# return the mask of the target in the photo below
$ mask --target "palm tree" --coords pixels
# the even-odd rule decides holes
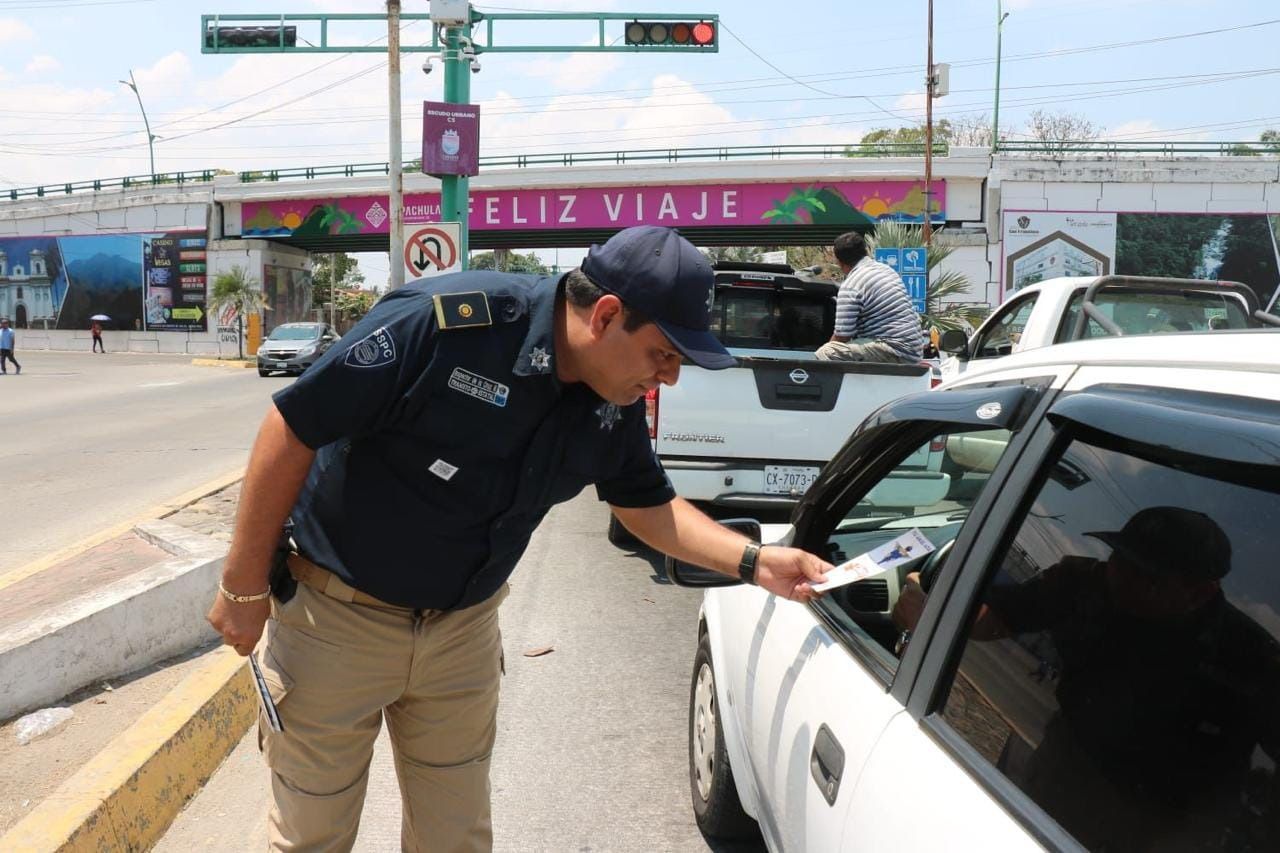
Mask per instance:
[[[979,325],[990,311],[986,305],[946,303],[944,299],[969,293],[970,284],[966,275],[954,270],[943,271],[935,277],[934,270],[953,252],[954,247],[937,241],[942,229],[933,230],[929,244],[923,242],[922,226],[895,222],[880,222],[876,226],[870,241],[873,254],[876,247],[897,248],[925,246],[928,250],[927,263],[926,309],[921,318],[925,328],[936,328],[940,331],[959,329],[968,332]]]
[[[271,309],[266,303],[265,295],[258,287],[258,283],[246,269],[238,265],[232,267],[230,271],[220,273],[214,277],[211,297],[209,303],[210,312],[216,314],[229,307],[237,312],[239,358],[244,359],[243,344],[243,318],[246,313]]]

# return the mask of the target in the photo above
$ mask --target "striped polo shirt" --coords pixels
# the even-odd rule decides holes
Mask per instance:
[[[836,300],[835,336],[852,340],[873,339],[885,343],[906,358],[921,357],[924,342],[920,319],[911,302],[903,282],[898,273],[886,265],[866,257],[856,264],[840,287]]]

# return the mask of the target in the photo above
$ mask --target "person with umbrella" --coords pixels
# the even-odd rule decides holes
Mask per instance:
[[[93,342],[93,351],[105,353],[105,348],[102,338],[102,322],[110,320],[109,316],[104,314],[96,314],[90,317],[91,323],[91,331]]]

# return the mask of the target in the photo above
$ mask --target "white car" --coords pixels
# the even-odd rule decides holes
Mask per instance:
[[[1013,293],[968,337],[958,330],[945,332],[938,348],[949,356],[940,365],[944,381],[969,370],[989,366],[993,360],[1029,350],[1070,341],[1114,335],[1138,335],[1233,330],[1278,324],[1274,319],[1257,316],[1259,304],[1252,289],[1241,283],[1116,275],[1093,277],[1059,277],[1031,284]],[[1082,305],[1087,316],[1081,317]]]
[[[761,541],[793,544],[839,563],[917,528],[936,548],[921,558],[800,605],[669,560],[668,573],[677,584],[709,587],[700,614],[690,696],[689,758],[692,805],[699,826],[709,838],[759,834],[773,851],[1275,850],[1280,848],[1280,578],[1274,537],[1280,514],[1280,332],[1242,331],[1199,336],[1193,349],[1178,335],[1112,338],[1065,344],[1016,355],[934,390],[889,403],[859,428],[798,505],[790,526],[755,527]],[[900,464],[939,439],[947,448],[945,487]]]

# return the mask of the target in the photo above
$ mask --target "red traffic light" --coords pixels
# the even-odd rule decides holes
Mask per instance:
[[[690,22],[641,21],[636,20],[628,23],[624,29],[625,43],[631,46],[674,46],[690,48],[700,48],[714,47],[716,42],[716,25],[709,21]]]

